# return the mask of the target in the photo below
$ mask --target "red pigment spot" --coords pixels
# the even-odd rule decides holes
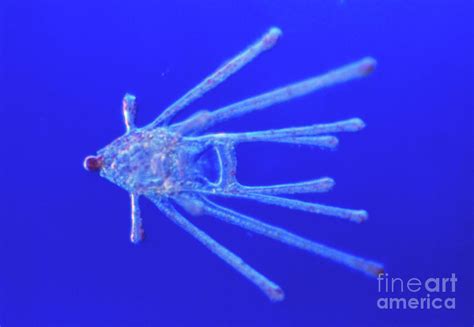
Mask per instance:
[[[268,293],[271,299],[271,300],[275,302],[284,300],[285,295],[282,289],[278,287],[276,288],[269,289]]]
[[[371,73],[375,70],[376,65],[375,62],[371,61],[369,62],[363,63],[359,68],[362,74],[367,75]]]
[[[380,275],[385,273],[383,266],[373,262],[367,262],[363,260],[361,260],[355,264],[355,268],[365,272],[371,275],[376,277]]]
[[[84,163],[84,168],[89,171],[96,171],[101,169],[103,165],[103,158],[99,156],[89,156],[85,158]]]
[[[378,276],[385,273],[385,271],[383,267],[379,266],[380,267],[375,267],[377,268],[373,269],[373,273],[377,276]]]
[[[273,46],[278,38],[278,36],[274,35],[270,35],[272,36],[268,36],[264,37],[263,42],[264,47],[268,48],[269,47]]]

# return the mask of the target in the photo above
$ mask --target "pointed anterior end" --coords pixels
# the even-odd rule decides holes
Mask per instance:
[[[87,156],[84,161],[83,164],[85,170],[90,171],[97,171],[101,169],[103,165],[103,158],[100,156]]]
[[[377,65],[377,61],[374,58],[370,57],[366,57],[360,61],[359,66],[360,73],[363,75],[368,75],[372,73],[375,69]]]
[[[269,30],[264,36],[262,40],[262,44],[265,49],[268,49],[274,46],[276,42],[280,37],[282,35],[282,31],[277,27],[273,27],[269,29]]]

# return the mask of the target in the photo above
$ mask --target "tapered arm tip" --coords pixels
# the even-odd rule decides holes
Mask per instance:
[[[374,72],[375,69],[377,65],[377,61],[372,57],[367,57],[363,59],[360,64],[360,71],[362,74],[363,75],[368,75]]]
[[[268,49],[274,46],[277,41],[281,36],[282,35],[282,31],[277,27],[273,27],[269,29],[269,30],[265,35],[263,38],[263,47],[266,49]]]
[[[267,289],[265,292],[266,294],[272,302],[280,302],[284,300],[285,298],[285,294],[283,290],[278,286]]]
[[[131,226],[130,239],[132,243],[137,244],[144,240],[144,231],[142,222],[141,211],[139,205],[139,196],[133,193],[130,193],[131,205]]]

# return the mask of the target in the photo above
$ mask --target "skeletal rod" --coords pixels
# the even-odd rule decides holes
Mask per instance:
[[[131,242],[136,244],[143,240],[144,236],[144,229],[143,231],[141,212],[139,204],[139,196],[133,193],[130,193],[131,205],[131,231],[130,236]]]
[[[208,120],[200,127],[200,131],[207,129],[218,123],[241,116],[254,111],[267,108],[273,105],[291,100],[291,99],[303,96],[321,89],[351,80],[363,77],[374,71],[376,64],[375,58],[367,57],[358,61],[331,71],[319,76],[314,77],[295,83],[274,90],[227,106],[211,112]]]
[[[124,118],[126,128],[126,132],[128,133],[136,128],[135,122],[136,112],[136,98],[135,96],[128,93],[124,96],[122,103],[122,110]]]
[[[335,183],[333,179],[328,177],[318,179],[295,183],[282,184],[263,186],[244,186],[239,184],[239,189],[243,192],[263,194],[289,194],[306,193],[327,192],[332,189]]]
[[[337,147],[339,142],[338,138],[333,136],[323,136],[319,137],[298,137],[272,138],[267,138],[269,139],[263,138],[258,141],[274,142],[282,143],[302,145],[317,146],[316,147],[333,149]]]
[[[322,147],[335,148],[338,144],[338,139],[333,136],[316,136],[322,134],[344,132],[355,132],[364,128],[365,124],[361,119],[357,118],[325,124],[316,124],[308,126],[250,132],[236,133],[225,133],[209,134],[201,136],[187,137],[187,139],[192,140],[214,142],[219,142],[226,141],[234,143],[251,142],[275,142],[314,145]],[[188,126],[196,127],[193,122],[197,121],[197,117],[182,125],[183,130]],[[201,121],[204,121],[206,116],[203,115]]]
[[[272,48],[281,35],[281,30],[275,27],[273,27],[255,43],[226,63],[179,99],[163,111],[157,119],[151,123],[150,127],[155,127],[162,123],[166,123],[175,115],[184,108],[226,80],[230,76],[235,73],[263,52]]]
[[[224,247],[190,222],[175,209],[168,201],[155,199],[151,199],[164,214],[171,220],[190,234],[204,245],[215,254],[227,263],[261,289],[264,294],[272,301],[282,301],[284,298],[284,294],[281,288],[273,282],[247,264],[239,257]]]
[[[349,209],[307,202],[299,200],[286,198],[282,197],[256,193],[249,193],[245,192],[245,186],[241,190],[238,186],[225,190],[195,190],[195,192],[212,195],[224,197],[241,198],[288,208],[288,209],[297,210],[318,214],[335,217],[352,221],[352,222],[361,223],[368,219],[368,213],[364,210],[359,210]]]
[[[245,229],[265,236],[312,253],[318,255],[322,256],[351,268],[365,273],[371,276],[376,276],[384,270],[381,264],[361,258],[309,240],[289,232],[281,228],[277,227],[271,225],[221,206],[211,201],[204,196],[199,199],[188,196],[181,198],[180,203],[185,202],[194,202],[194,206],[199,206],[202,213],[215,217],[227,223],[230,223]],[[182,206],[186,209],[190,207],[189,203]]]
[[[259,186],[247,186],[239,184],[236,180],[229,182],[231,183],[224,192],[234,193],[237,198],[239,193],[266,194],[270,195],[285,194],[319,193],[328,192],[335,186],[335,181],[331,178],[327,177],[301,182],[282,184]],[[221,178],[217,185],[211,183],[207,190],[197,190],[193,187],[189,188],[183,188],[183,191],[190,192],[200,192],[210,194],[216,194],[220,192],[220,186],[225,183],[225,179]]]

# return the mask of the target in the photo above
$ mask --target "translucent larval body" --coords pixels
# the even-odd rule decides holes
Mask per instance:
[[[104,158],[100,174],[114,183],[128,191],[140,195],[144,194],[160,196],[179,192],[180,185],[193,180],[193,173],[192,158],[196,153],[191,144],[183,144],[181,134],[162,128],[155,128],[142,130],[138,129],[116,140],[105,148],[99,151],[98,155]]]
[[[368,75],[375,69],[375,60],[369,57],[318,76],[294,83],[213,111],[201,111],[181,122],[171,122],[173,116],[189,104],[215,87],[261,53],[271,48],[282,34],[278,28],[271,28],[261,39],[225,64],[169,107],[152,123],[142,128],[135,127],[136,104],[134,95],[125,94],[122,107],[125,121],[126,133],[92,156],[86,158],[84,165],[87,170],[98,170],[101,176],[130,192],[132,225],[130,237],[132,242],[137,243],[143,239],[143,231],[139,200],[141,196],[148,198],[171,220],[186,231],[261,289],[271,300],[278,301],[285,297],[280,287],[247,264],[239,257],[194,225],[174,207],[178,205],[191,215],[208,215],[317,255],[322,256],[375,277],[384,270],[380,264],[301,237],[281,228],[274,226],[224,207],[211,200],[210,196],[219,197],[242,198],[298,210],[339,218],[358,223],[364,222],[368,216],[366,211],[335,207],[288,198],[281,194],[313,193],[330,191],[335,181],[328,177],[294,183],[263,186],[244,186],[237,179],[237,160],[234,149],[242,142],[272,142],[313,146],[325,148],[336,148],[339,139],[329,134],[359,131],[366,126],[359,117],[331,123],[279,129],[239,133],[203,133],[209,128],[223,121],[299,97],[329,86]],[[219,175],[214,179],[207,178],[200,163],[206,151],[213,151]]]

